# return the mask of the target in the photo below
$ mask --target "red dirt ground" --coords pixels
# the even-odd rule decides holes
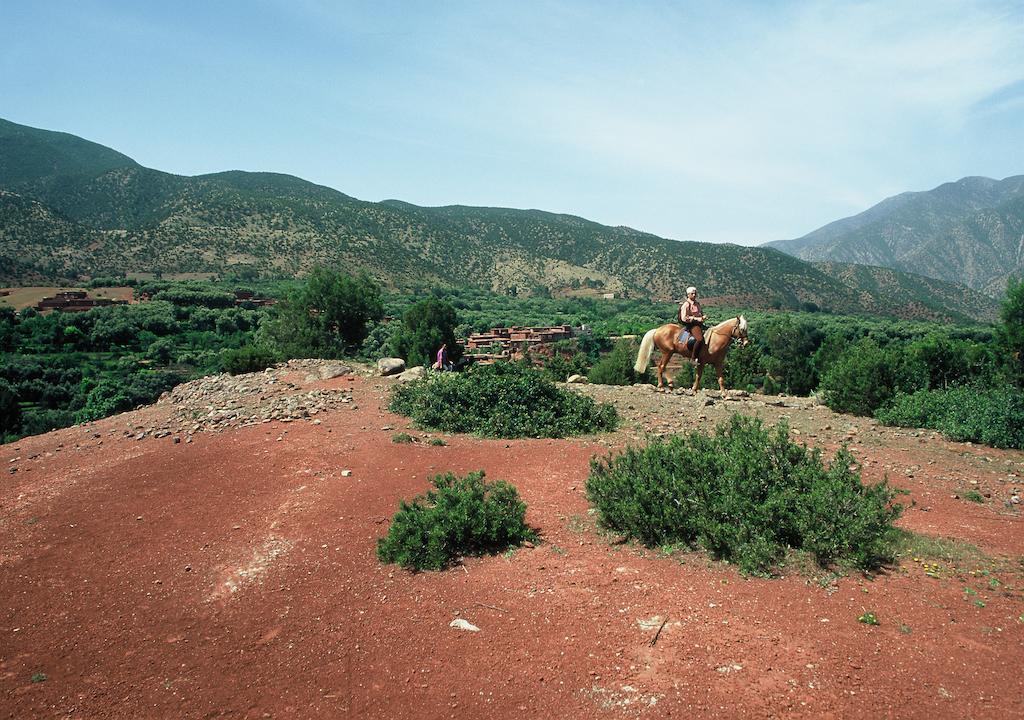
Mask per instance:
[[[880,480],[879,463],[918,461],[927,470],[894,480],[912,492],[903,527],[975,542],[994,559],[989,576],[943,566],[933,579],[910,557],[881,577],[816,578],[795,571],[776,579],[744,578],[732,567],[688,555],[681,561],[611,541],[596,530],[583,492],[590,457],[623,439],[488,441],[455,435],[446,447],[391,442],[409,423],[381,409],[387,380],[360,378],[319,383],[321,387],[353,386],[357,407],[319,416],[323,423],[270,423],[173,444],[173,438],[134,440],[122,431],[168,411],[159,406],[3,446],[4,476],[0,499],[0,718],[407,718],[784,717],[1015,718],[1024,716],[1024,604],[1020,558],[1024,549],[1021,516],[994,502],[979,505],[952,499],[945,481],[962,483],[982,457],[1019,466],[1024,455],[942,442],[943,464],[930,466],[924,445],[869,444],[862,448],[866,480]],[[400,500],[424,491],[433,472],[481,470],[517,485],[544,542],[503,556],[473,559],[447,572],[414,574],[377,562],[374,550]],[[448,627],[457,616],[480,627],[476,634]],[[879,617],[879,627],[857,622],[867,610]]]

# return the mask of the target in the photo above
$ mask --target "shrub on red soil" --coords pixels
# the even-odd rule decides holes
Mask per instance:
[[[1024,448],[1024,394],[1019,389],[1006,386],[984,390],[966,386],[935,390],[920,390],[910,395],[898,395],[890,406],[876,412],[876,417],[885,424],[909,427],[924,427],[938,430],[953,440],[979,442],[999,448]]]
[[[745,572],[766,573],[781,560],[788,548],[810,551],[823,564],[843,560],[863,569],[875,569],[892,559],[897,533],[892,524],[900,515],[903,507],[892,502],[896,492],[884,482],[870,487],[862,484],[855,459],[845,448],[837,452],[830,466],[824,465],[820,452],[791,442],[786,423],[768,429],[758,420],[735,415],[710,436],[695,432],[663,441],[657,440],[643,448],[630,448],[616,456],[592,460],[586,493],[604,525],[652,547],[678,543],[703,547],[716,557],[737,563]]]
[[[448,432],[474,433],[488,437],[514,438],[523,437],[561,437],[614,430],[618,419],[615,409],[611,405],[595,403],[591,397],[560,389],[540,371],[505,363],[477,367],[466,373],[432,373],[420,380],[396,387],[389,408],[394,412],[409,416],[421,426]]]
[[[432,481],[435,488],[409,502],[402,501],[386,536],[378,541],[377,554],[381,562],[396,563],[408,569],[421,570],[440,570],[451,565],[459,556],[493,554],[535,538],[536,534],[525,522],[526,505],[521,500],[515,487],[504,481],[484,482],[484,471],[479,471],[460,478],[451,473],[434,477]]]

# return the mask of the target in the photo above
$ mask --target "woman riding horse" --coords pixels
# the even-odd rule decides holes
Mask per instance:
[[[704,338],[703,334],[705,318],[701,307],[697,299],[697,289],[692,286],[686,289],[687,300],[681,303],[679,310],[679,319],[683,327],[696,340],[692,350],[692,357],[697,358],[703,346]]]
[[[749,341],[747,335],[747,321],[742,315],[720,323],[709,330],[705,345],[696,356],[679,341],[681,326],[671,323],[649,331],[644,335],[634,368],[638,374],[646,371],[655,346],[663,352],[657,367],[658,389],[662,389],[664,375],[669,359],[676,353],[696,360],[697,368],[692,389],[695,391],[699,388],[704,366],[708,364],[715,366],[720,388],[724,393],[725,389],[723,369],[725,355],[732,340],[737,339],[745,346]],[[673,387],[672,379],[668,379],[669,389]]]

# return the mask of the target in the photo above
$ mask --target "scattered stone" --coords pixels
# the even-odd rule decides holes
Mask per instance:
[[[450,622],[449,626],[461,630],[475,632],[479,632],[480,628],[470,623],[466,620],[462,618],[456,618]]]
[[[348,477],[352,476],[352,471],[347,469],[341,471],[341,476],[344,477]]]
[[[351,374],[352,368],[348,366],[340,364],[331,363],[321,366],[319,373],[319,378],[323,380],[327,380],[342,376]]]
[[[569,376],[566,382],[570,384],[585,384],[589,383],[589,379],[586,376],[578,374],[574,374]]]
[[[323,360],[292,360],[261,372],[233,376],[225,374],[205,377],[178,386],[162,396],[158,403],[173,406],[172,420],[164,427],[149,428],[143,432],[152,432],[155,437],[165,437],[176,433],[189,434],[187,442],[191,442],[191,435],[197,432],[218,432],[226,429],[276,421],[290,422],[342,407],[343,403],[351,403],[351,389],[326,390],[316,389],[307,391],[284,378],[296,371],[305,370],[319,378]]]
[[[656,630],[661,627],[664,619],[662,615],[656,615],[649,618],[637,618],[636,622],[641,629],[646,630]]]

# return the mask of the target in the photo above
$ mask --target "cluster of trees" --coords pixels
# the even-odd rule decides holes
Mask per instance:
[[[452,361],[460,358],[456,337],[502,325],[587,325],[593,334],[553,345],[549,352],[526,357],[526,363],[542,367],[552,379],[561,380],[574,373],[589,374],[593,382],[626,384],[641,380],[632,371],[636,342],[610,339],[620,335],[638,335],[675,317],[675,306],[640,300],[517,298],[471,289],[436,289],[412,295],[387,294],[366,274],[352,276],[318,267],[301,283],[277,281],[258,289],[262,294],[281,297],[274,308],[235,307],[230,286],[216,283],[140,281],[135,286],[154,300],[143,304],[100,308],[83,313],[41,315],[32,311],[0,310],[0,432],[14,437],[95,418],[151,401],[176,382],[212,372],[251,372],[291,357],[403,357],[410,365],[429,365],[441,344],[447,343]],[[748,313],[752,344],[731,349],[726,368],[729,386],[801,395],[818,391],[835,410],[871,415],[914,393],[1003,385],[1020,390],[1024,379],[1024,282],[1011,282],[998,326],[953,326],[816,313]],[[716,321],[740,312],[733,308],[713,308]],[[684,366],[679,384],[691,381],[689,366]]]
[[[29,308],[16,314],[11,308],[0,308],[0,437],[11,439],[98,418],[154,401],[162,392],[187,379],[222,370],[226,352],[245,346],[259,329],[267,310],[192,304],[175,304],[164,299],[140,304],[96,308],[87,312],[41,314]]]

